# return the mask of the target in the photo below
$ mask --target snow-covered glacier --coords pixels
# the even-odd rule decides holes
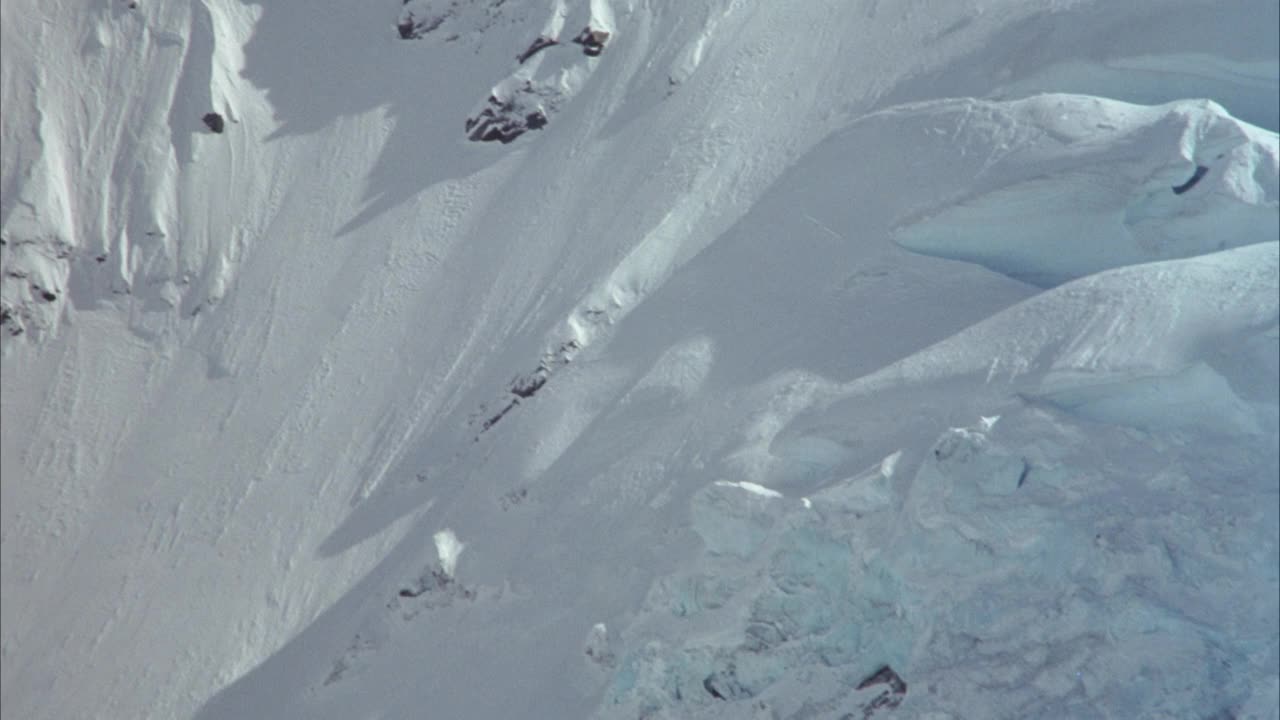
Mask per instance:
[[[942,717],[1266,717],[1274,708],[1280,548],[1271,532],[1277,522],[1276,394],[1236,395],[1226,377],[1213,369],[1224,345],[1246,349],[1257,339],[1273,347],[1255,372],[1276,372],[1277,242],[1197,258],[1142,265],[1085,278],[1024,302],[878,373],[842,386],[810,387],[771,439],[750,438],[751,465],[738,471],[768,482],[800,462],[821,477],[803,495],[753,491],[753,481],[713,483],[692,498],[692,525],[702,542],[701,558],[657,583],[633,632],[642,642],[619,662],[603,717],[839,717],[906,701],[882,682],[860,687],[887,666],[906,686],[914,713]],[[938,415],[919,416],[920,404],[969,415],[970,423],[941,430],[932,444],[917,440],[938,424]],[[1180,312],[1206,296],[1216,298],[1215,313]],[[1122,318],[1133,325],[1107,338],[1096,331]],[[848,462],[823,447],[844,447]],[[1144,286],[1144,278],[1161,283],[1161,293]]]
[[[1280,7],[1270,0],[749,3],[736,0],[413,0],[387,3],[110,0],[92,5],[14,0],[1,5],[0,287],[2,372],[0,706],[15,717],[378,718],[1274,718],[1280,715],[1280,152]]]

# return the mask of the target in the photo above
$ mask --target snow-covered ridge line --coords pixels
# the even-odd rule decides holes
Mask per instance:
[[[818,469],[841,465],[844,451],[816,428],[842,419],[877,398],[917,397],[926,387],[946,398],[954,385],[973,386],[966,394],[979,411],[993,411],[1004,404],[1050,406],[1092,420],[1147,430],[1191,429],[1214,436],[1225,434],[1246,437],[1265,430],[1269,408],[1242,401],[1232,386],[1246,388],[1256,384],[1236,366],[1222,363],[1215,350],[1225,343],[1247,345],[1276,331],[1280,313],[1280,243],[1261,243],[1198,257],[1124,267],[1075,280],[1035,296],[879,370],[846,383],[803,377],[781,382],[759,409],[757,419],[743,429],[733,463],[758,483],[785,476],[793,462],[785,453],[790,446],[803,456],[814,456]]]
[[[1009,103],[963,101],[885,112],[937,114],[940,132],[952,132],[962,152],[974,128],[999,127],[1005,135],[996,152],[984,164],[969,194],[908,218],[895,230],[898,243],[918,252],[979,263],[1042,287],[1121,265],[1189,256],[1276,239],[1280,234],[1280,139],[1277,134],[1240,122],[1212,101],[1187,101],[1149,108],[1087,96],[1047,95]]]
[[[1019,384],[1043,382],[1076,373],[1105,378],[1163,374],[1182,370],[1213,347],[1217,339],[1273,328],[1280,314],[1280,243],[1264,242],[1199,257],[1130,266],[1083,278],[1038,295],[920,353],[848,385],[851,393],[907,381],[918,382],[979,373],[991,381]]]

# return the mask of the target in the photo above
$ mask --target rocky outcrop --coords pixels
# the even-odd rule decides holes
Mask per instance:
[[[222,115],[216,112],[208,112],[201,118],[208,129],[215,134],[221,134],[225,128],[225,121]]]
[[[403,0],[395,25],[401,39],[449,43],[469,38],[474,38],[496,26],[522,23],[532,20],[536,11],[533,3],[516,3],[505,0]]]
[[[466,120],[465,128],[471,141],[510,143],[528,130],[542,129],[547,123],[548,119],[542,100],[548,96],[530,82],[504,99],[495,94],[490,95],[484,108]]]
[[[521,404],[521,400],[528,400],[544,387],[556,369],[568,364],[581,347],[575,340],[563,343],[553,352],[546,352],[533,372],[513,378],[506,394],[498,404],[499,409],[495,412],[489,413],[486,405],[480,408],[480,414],[488,414],[482,425],[480,432],[485,433]]]
[[[855,690],[871,695],[869,699],[863,701],[861,708],[861,719],[866,720],[875,717],[877,712],[882,710],[887,711],[895,709],[901,704],[907,693],[907,684],[890,666],[884,665],[860,683]],[[844,717],[853,719],[854,715],[850,714]]]
[[[592,57],[599,56],[603,52],[605,45],[610,38],[610,34],[607,30],[595,28],[587,25],[573,40],[574,43],[582,46],[584,54]]]
[[[412,40],[420,39],[426,35],[438,29],[455,14],[452,7],[439,11],[434,10],[429,3],[422,0],[405,0],[396,26],[401,39]]]
[[[7,234],[0,238],[0,264],[3,274],[0,279],[0,333],[6,340],[24,335],[37,339],[56,328],[65,302],[70,263],[76,249],[69,243],[55,236],[37,239],[19,238]]]
[[[556,39],[545,36],[539,36],[527,48],[516,57],[517,61],[522,64],[539,52],[547,48],[559,44]]]
[[[492,88],[487,98],[467,118],[463,126],[471,141],[510,143],[528,131],[544,128],[559,110],[576,96],[595,69],[597,63],[587,60],[561,43],[561,34],[571,11],[563,5],[554,10],[534,40],[515,56],[518,65],[508,76]],[[589,7],[579,6],[578,11],[588,11],[584,28],[571,40],[589,59],[599,56],[615,33],[611,12],[604,3],[592,3]],[[399,27],[402,37],[418,37],[439,27],[458,10],[452,8],[444,14],[427,15],[425,0],[413,0],[402,14]]]

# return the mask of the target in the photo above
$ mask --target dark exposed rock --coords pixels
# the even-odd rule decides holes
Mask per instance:
[[[511,393],[521,398],[530,398],[547,383],[547,373],[540,367],[539,371],[529,376],[519,377],[512,381],[511,389]]]
[[[520,112],[515,101],[502,101],[492,95],[488,99],[488,105],[477,115],[466,120],[465,126],[470,140],[482,142],[496,141],[506,144],[516,139],[530,128],[528,121],[529,114]],[[545,126],[545,114],[543,120],[537,127]]]
[[[906,695],[907,689],[907,685],[895,671],[890,666],[886,665],[876,670],[875,672],[860,682],[856,689],[862,690],[878,684],[883,684],[888,686],[894,693]]]
[[[544,354],[536,370],[527,375],[515,377],[508,388],[511,396],[501,409],[492,415],[482,424],[481,433],[489,430],[520,404],[520,400],[531,398],[547,383],[555,369],[568,364],[574,355],[581,347],[577,341],[571,340],[561,344],[554,352]],[[484,411],[484,405],[480,410]]]
[[[58,297],[56,293],[47,289],[43,288],[36,284],[32,284],[31,287],[32,292],[34,293],[46,302],[52,302],[56,301]]]
[[[534,55],[544,49],[558,44],[557,40],[544,36],[540,36],[534,40],[528,48],[517,56],[518,62],[522,64]]]
[[[205,125],[215,134],[220,134],[224,131],[225,125],[225,121],[221,114],[215,112],[205,113],[202,119]]]
[[[885,664],[861,682],[856,689],[860,691],[869,690],[877,690],[873,697],[863,703],[861,710],[863,720],[868,720],[873,717],[881,710],[893,710],[901,704],[907,693],[907,685],[897,673],[889,666]],[[876,686],[884,686],[878,690]]]
[[[428,592],[448,588],[454,580],[438,568],[419,577],[412,586],[403,588],[398,592],[398,596],[404,598],[416,598]]]
[[[703,684],[704,689],[714,698],[722,700],[733,700],[752,697],[751,691],[743,687],[736,676],[736,668],[731,662],[726,668],[716,671],[704,679]]]
[[[20,318],[20,311],[8,305],[0,306],[0,326],[4,327],[12,338],[24,333],[25,329]]]
[[[419,39],[442,26],[453,14],[452,8],[439,12],[433,11],[430,3],[411,0],[402,0],[403,7],[397,21],[397,29],[400,37],[407,40],[414,39]]]
[[[584,54],[594,57],[601,54],[610,36],[608,31],[597,29],[593,29],[589,26],[583,29],[573,40],[573,42],[582,46]]]
[[[519,405],[519,399],[513,398],[509,403],[500,410],[485,421],[482,426],[481,432],[485,432],[501,421],[506,414]]]
[[[590,662],[603,668],[615,668],[618,658],[610,646],[610,640],[607,627],[603,624],[596,624],[589,633],[583,648],[584,654]]]
[[[1208,167],[1201,165],[1197,165],[1192,175],[1187,181],[1180,185],[1172,187],[1172,190],[1175,195],[1180,195],[1186,192],[1196,185],[1208,172]]]
[[[443,15],[426,18],[418,18],[409,10],[403,14],[397,25],[397,29],[402,39],[418,39],[440,27],[444,22],[447,16]]]
[[[548,114],[544,107],[544,102],[554,102],[554,97],[548,95],[548,90],[527,82],[508,97],[499,98],[496,94],[489,96],[483,109],[476,115],[467,119],[464,126],[471,141],[510,143],[528,130],[544,128],[548,122]]]
[[[387,605],[388,609],[399,610],[404,620],[410,620],[423,612],[450,606],[459,602],[473,602],[481,595],[477,588],[465,585],[454,578],[438,566],[426,570],[411,584],[400,589]]]

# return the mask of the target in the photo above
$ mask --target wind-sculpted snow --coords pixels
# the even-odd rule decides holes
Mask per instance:
[[[951,136],[959,153],[994,136],[998,142],[965,194],[904,223],[897,231],[896,240],[909,249],[942,257],[972,261],[1037,285],[1049,285],[1121,265],[1188,256],[1280,238],[1280,140],[1275,133],[1241,123],[1212,102],[1182,102],[1156,107],[1142,107],[1084,96],[1047,95],[1010,103],[985,103],[968,100],[890,111],[895,114],[926,113],[935,121],[934,131]]]
[[[1039,294],[909,356],[844,384],[804,375],[777,379],[744,425],[742,445],[731,456],[735,470],[767,486],[810,488],[825,474],[868,459],[851,450],[851,435],[863,451],[891,453],[904,437],[917,437],[930,425],[962,412],[996,415],[1007,402],[1046,403],[1092,419],[1145,429],[1194,431],[1212,439],[1262,428],[1261,442],[1274,433],[1275,383],[1277,322],[1280,317],[1280,243],[1264,243],[1193,258],[1126,267],[1083,278]]]
[[[966,376],[984,376],[983,384],[1019,388],[1022,392],[1059,391],[1066,385],[1174,375],[1260,333],[1273,332],[1280,315],[1280,243],[1267,242],[1189,259],[1127,267],[1084,278],[1038,295],[919,353],[847,385],[843,392],[851,395]]]
[[[1,705],[5,718],[526,718],[1269,717],[1277,706],[1276,585],[1279,348],[1275,187],[1275,0],[985,0],[795,3],[730,0],[414,0],[376,5],[338,0],[6,1],[0,4],[3,361]],[[894,231],[930,237],[927,255],[896,245]]]
[[[1131,50],[1106,57],[1079,58],[1052,65],[995,92],[996,97],[1016,97],[1051,89],[1056,92],[1078,92],[1145,105],[1159,105],[1183,98],[1212,97],[1239,120],[1275,132],[1280,126],[1280,68],[1274,36],[1264,38],[1261,27],[1280,20],[1276,7],[1272,5],[1252,19],[1253,29],[1244,31],[1262,40],[1252,57],[1232,58],[1228,54],[1207,52],[1136,54]],[[1244,47],[1241,29],[1214,34],[1218,42]],[[1209,22],[1219,19],[1210,7],[1203,8]],[[1264,47],[1268,39],[1272,45],[1269,51]]]

